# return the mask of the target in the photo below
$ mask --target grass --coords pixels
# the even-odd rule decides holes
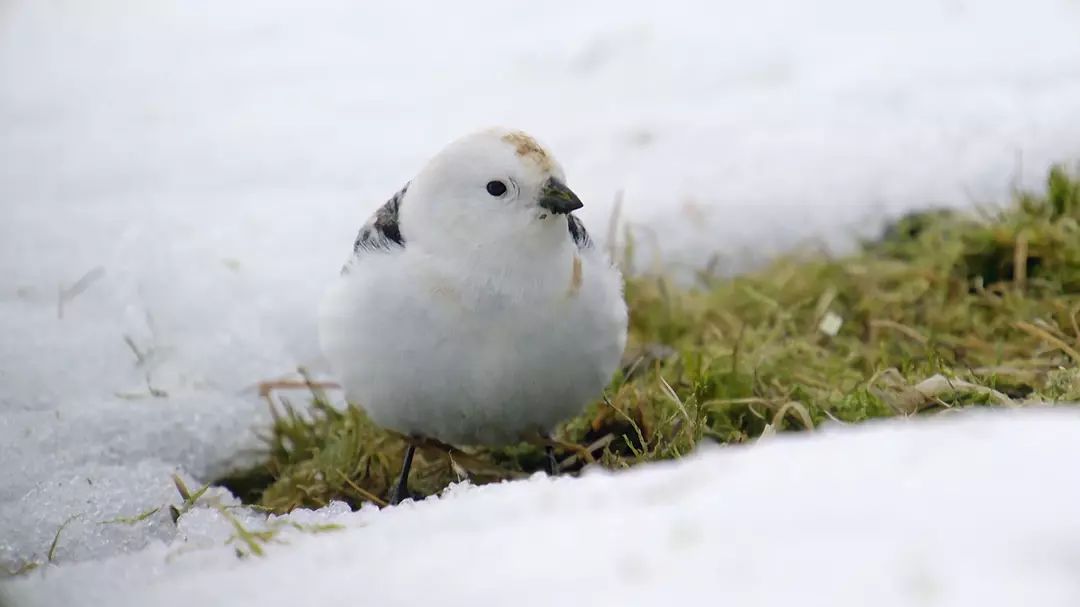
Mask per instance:
[[[601,399],[559,430],[559,455],[565,471],[574,471],[590,460],[612,469],[688,454],[699,442],[744,443],[775,432],[810,431],[824,422],[849,423],[894,416],[926,415],[973,406],[1023,406],[1032,402],[1080,400],[1080,183],[1061,167],[1051,170],[1044,194],[1018,193],[1010,206],[977,214],[934,211],[911,215],[891,225],[882,237],[841,258],[798,251],[749,274],[727,279],[702,271],[695,286],[677,285],[663,276],[635,275],[626,282],[631,331],[624,366]],[[284,402],[277,405],[264,465],[223,481],[246,500],[276,512],[344,500],[355,506],[385,497],[401,462],[403,441],[371,424],[360,409],[335,410],[315,389],[314,406],[297,409]],[[520,476],[544,467],[543,449],[525,444],[511,449],[448,452],[432,446],[419,451],[410,488],[424,496],[467,474],[476,483]],[[633,242],[627,242],[622,258],[633,258]]]

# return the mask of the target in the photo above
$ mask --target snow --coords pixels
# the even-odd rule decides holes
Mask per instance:
[[[288,518],[304,525],[335,523],[343,528],[322,533],[286,532],[259,557],[237,558],[227,541],[233,529],[214,508],[199,507],[180,518],[180,539],[171,544],[156,543],[140,552],[106,560],[54,567],[0,587],[13,605],[285,605],[355,603],[383,605],[439,604],[444,605],[643,605],[706,600],[716,604],[761,605],[1075,605],[1080,597],[1075,571],[1080,553],[1080,487],[1069,480],[1072,464],[1080,454],[1080,415],[1075,411],[1041,410],[948,416],[929,421],[880,423],[804,436],[785,435],[752,446],[703,449],[683,462],[648,465],[620,473],[592,472],[580,478],[536,476],[528,480],[478,487],[457,484],[443,496],[380,511],[373,507],[352,513],[340,502],[316,512],[299,511]]]
[[[730,270],[742,268],[809,237],[838,248],[902,211],[930,204],[966,205],[1003,200],[1014,185],[1036,186],[1050,163],[1080,158],[1080,36],[1080,4],[1069,0],[867,3],[852,0],[729,2],[601,2],[363,4],[340,0],[237,2],[9,0],[0,4],[0,496],[0,570],[45,560],[57,529],[65,525],[53,559],[70,565],[181,541],[164,511],[134,525],[100,524],[119,516],[131,517],[175,498],[170,475],[180,472],[194,487],[250,459],[268,414],[251,386],[304,365],[321,370],[314,329],[315,301],[342,263],[358,226],[446,141],[483,125],[505,124],[530,130],[553,148],[586,206],[582,217],[601,241],[617,195],[647,257],[694,263],[719,252]],[[461,507],[483,498],[548,486],[536,480],[527,485],[462,492]],[[631,482],[629,476],[555,482],[552,487]],[[560,567],[555,577],[581,575],[578,568]],[[414,510],[439,512],[442,500]]]

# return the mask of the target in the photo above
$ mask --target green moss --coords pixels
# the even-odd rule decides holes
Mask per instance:
[[[1080,401],[1080,183],[1058,167],[1050,173],[1046,195],[1018,194],[1012,206],[979,216],[936,210],[903,218],[852,255],[832,259],[819,253],[795,252],[749,274],[727,279],[703,273],[697,286],[676,285],[663,276],[640,275],[627,280],[626,295],[630,310],[630,335],[625,365],[602,399],[560,429],[564,467],[572,471],[591,458],[610,468],[685,455],[704,439],[735,444],[776,432],[809,430],[829,420],[847,423],[961,407],[989,405],[1018,406],[1030,401]],[[286,405],[277,412],[265,465],[228,481],[267,508],[278,512],[343,499],[355,505],[385,496],[401,462],[403,442],[373,426],[360,410],[335,411],[320,397],[303,414]],[[542,448],[526,444],[512,449],[447,453],[438,447],[421,450],[410,487],[423,495],[435,492],[467,471],[475,483],[506,478],[543,468]]]

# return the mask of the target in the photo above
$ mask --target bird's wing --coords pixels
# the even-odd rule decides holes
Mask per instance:
[[[592,241],[587,232],[583,223],[578,218],[571,214],[567,214],[569,232],[578,248],[582,250],[592,247]]]
[[[405,240],[401,233],[399,225],[399,209],[409,184],[406,184],[403,188],[391,197],[385,204],[381,206],[361,228],[354,242],[353,254],[341,272],[346,273],[350,265],[363,255],[370,253],[387,253],[405,247]]]

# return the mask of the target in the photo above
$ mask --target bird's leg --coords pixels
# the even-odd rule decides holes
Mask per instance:
[[[405,455],[402,467],[397,481],[389,500],[389,505],[397,505],[409,496],[408,489],[408,478],[416,447],[414,443],[409,442]]]
[[[555,476],[559,471],[559,464],[556,458],[554,450],[554,441],[548,433],[544,432],[540,434],[540,438],[544,441],[544,446],[546,458],[545,465],[545,471],[548,476]]]
[[[558,473],[559,465],[554,453],[554,448],[551,444],[545,445],[546,463],[545,470],[548,476],[554,476]]]

